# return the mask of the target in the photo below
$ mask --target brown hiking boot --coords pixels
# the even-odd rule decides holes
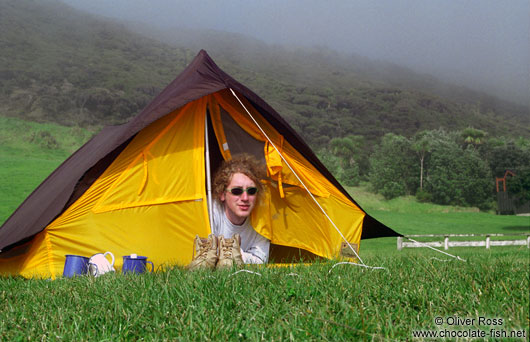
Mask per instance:
[[[216,236],[212,234],[210,234],[207,239],[201,238],[197,235],[194,241],[195,254],[191,262],[188,266],[188,270],[194,270],[199,268],[214,269],[217,263],[218,259],[218,255],[217,251],[218,245],[218,240]]]
[[[216,268],[230,268],[234,266],[234,265],[239,266],[243,265],[240,247],[241,243],[241,239],[239,234],[235,234],[231,239],[227,239],[222,236],[219,237],[219,258]]]

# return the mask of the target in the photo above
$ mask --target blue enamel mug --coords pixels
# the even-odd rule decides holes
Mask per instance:
[[[131,255],[123,256],[123,260],[122,273],[135,273],[139,274],[147,271],[147,264],[151,264],[151,274],[154,269],[154,265],[151,261],[147,261],[147,257],[143,256],[138,256],[133,254]]]
[[[73,277],[79,275],[83,275],[87,274],[88,270],[88,266],[89,258],[77,255],[66,255],[66,258],[63,273],[63,277]]]

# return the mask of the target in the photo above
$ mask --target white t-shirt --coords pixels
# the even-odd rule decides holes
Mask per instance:
[[[241,244],[242,256],[244,263],[263,263],[267,262],[269,254],[270,241],[256,232],[251,225],[249,217],[246,219],[242,225],[235,225],[228,219],[224,210],[224,205],[218,201],[214,199],[212,209],[213,234],[217,236],[223,236],[226,238],[232,238],[235,234],[239,234],[241,238]]]

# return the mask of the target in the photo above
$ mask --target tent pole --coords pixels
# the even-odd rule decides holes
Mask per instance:
[[[211,181],[210,158],[209,154],[208,119],[208,111],[206,111],[205,116],[205,159],[206,167],[207,189],[207,201],[209,220],[210,225],[211,233],[213,233],[212,217],[212,196]]]

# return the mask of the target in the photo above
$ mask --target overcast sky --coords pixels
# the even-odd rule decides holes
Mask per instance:
[[[311,46],[318,45],[327,46],[336,50],[392,62],[423,72],[428,72],[448,80],[483,89],[500,96],[530,104],[530,0],[335,0],[271,0],[267,1],[249,0],[89,0],[62,0],[75,6],[92,12],[122,19],[141,21],[164,28],[176,27],[213,29],[223,31],[242,33],[270,43]]]

